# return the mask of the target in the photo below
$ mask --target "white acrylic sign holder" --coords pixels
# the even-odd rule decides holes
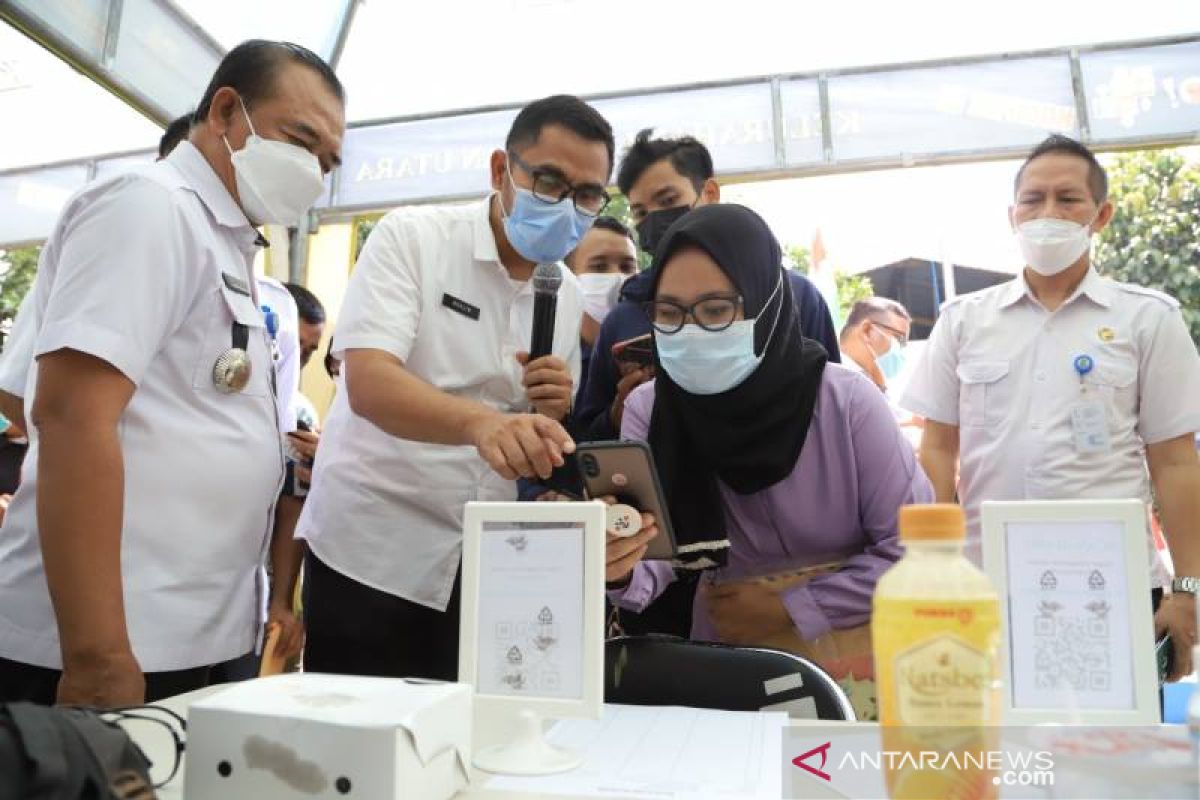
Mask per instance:
[[[1144,502],[1133,500],[991,501],[982,503],[983,567],[1001,594],[1003,624],[1004,724],[1064,723],[1108,725],[1159,723],[1160,717],[1149,578],[1150,564]]]
[[[565,503],[503,502],[469,502],[464,511],[459,681],[474,686],[475,730],[506,728],[510,731],[501,744],[480,748],[478,734],[473,759],[475,767],[495,774],[542,775],[567,771],[580,765],[580,756],[549,745],[544,736],[544,719],[601,717],[603,705],[604,655],[604,574],[606,506],[598,501]]]

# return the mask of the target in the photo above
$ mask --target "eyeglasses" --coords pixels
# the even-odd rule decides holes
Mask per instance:
[[[186,746],[185,740],[187,728],[186,720],[180,715],[165,707],[153,705],[146,705],[104,710],[91,709],[103,719],[110,722],[116,722],[136,720],[147,723],[155,723],[147,731],[146,738],[158,736],[165,737],[160,747],[146,749],[171,752],[173,757],[168,764],[149,764],[149,776],[155,789],[161,788],[172,781],[178,773]],[[141,797],[135,776],[129,775],[124,780],[129,784],[126,788],[128,797]],[[166,714],[166,718],[155,716],[156,713]],[[170,736],[170,745],[165,740],[166,736]]]
[[[541,201],[552,204],[558,203],[570,196],[576,209],[585,216],[596,217],[607,207],[611,198],[603,186],[596,184],[572,184],[560,173],[556,170],[548,168],[531,166],[514,153],[509,152],[509,159],[532,177],[532,194]]]
[[[875,320],[871,320],[872,324],[887,331],[896,337],[900,346],[905,347],[908,343],[908,335],[902,331]]]
[[[663,334],[674,334],[682,329],[688,317],[706,331],[719,332],[731,326],[736,319],[738,311],[744,302],[741,296],[714,296],[703,298],[688,306],[665,300],[650,301],[643,304],[643,309],[654,329]]]

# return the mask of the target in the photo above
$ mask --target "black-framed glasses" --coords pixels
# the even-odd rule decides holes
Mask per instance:
[[[712,296],[702,298],[687,306],[665,300],[648,301],[642,305],[644,311],[654,329],[663,334],[674,334],[681,330],[689,317],[698,325],[706,331],[717,332],[727,329],[736,321],[738,312],[743,303],[742,296]]]
[[[514,153],[510,152],[508,157],[532,178],[532,194],[541,201],[552,204],[558,203],[570,197],[576,209],[587,216],[596,217],[606,208],[611,199],[604,187],[598,184],[571,184],[558,170],[530,165]]]
[[[908,344],[908,335],[902,331],[886,324],[875,320],[870,320],[872,324],[894,335],[902,348]]]
[[[171,744],[158,749],[166,750],[168,746],[174,755],[170,764],[155,764],[147,757],[150,778],[154,789],[159,789],[172,781],[178,773],[186,747],[187,722],[181,715],[165,707],[156,705],[146,705],[107,709],[89,709],[107,721],[136,720],[148,723],[153,723],[161,736],[170,738]],[[128,788],[132,793],[137,787],[131,784]],[[134,792],[130,797],[140,796]],[[154,715],[164,713],[165,717]]]

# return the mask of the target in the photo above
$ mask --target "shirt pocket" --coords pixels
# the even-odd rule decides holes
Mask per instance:
[[[265,320],[251,297],[223,285],[214,290],[207,303],[209,310],[203,347],[193,375],[193,385],[195,389],[219,394],[213,379],[213,372],[217,360],[233,346],[233,326],[236,321],[247,328],[246,350],[251,366],[250,379],[243,390],[231,394],[255,397],[270,396],[273,365],[266,337]]]
[[[1099,358],[1087,384],[1096,390],[1109,408],[1112,415],[1110,422],[1118,420],[1135,418],[1137,413],[1137,366],[1133,361],[1116,358]]]
[[[959,417],[961,426],[981,426],[995,424],[1002,419],[1008,404],[1006,397],[1010,362],[1001,360],[971,361],[960,363],[956,369],[961,386]]]

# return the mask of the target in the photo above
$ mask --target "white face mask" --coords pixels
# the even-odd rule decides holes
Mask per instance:
[[[1025,263],[1038,274],[1049,277],[1061,273],[1077,261],[1089,249],[1091,237],[1090,225],[1081,225],[1073,221],[1051,218],[1024,221],[1016,229],[1016,235]]]
[[[577,276],[583,297],[584,309],[588,316],[600,324],[618,301],[620,288],[628,276],[621,273],[585,273]]]
[[[226,139],[225,143],[230,152],[242,209],[254,225],[268,224],[294,225],[300,221],[324,190],[320,162],[313,154],[302,148],[288,143],[259,137],[255,132],[243,102],[241,106],[251,130],[243,148],[234,152]]]

